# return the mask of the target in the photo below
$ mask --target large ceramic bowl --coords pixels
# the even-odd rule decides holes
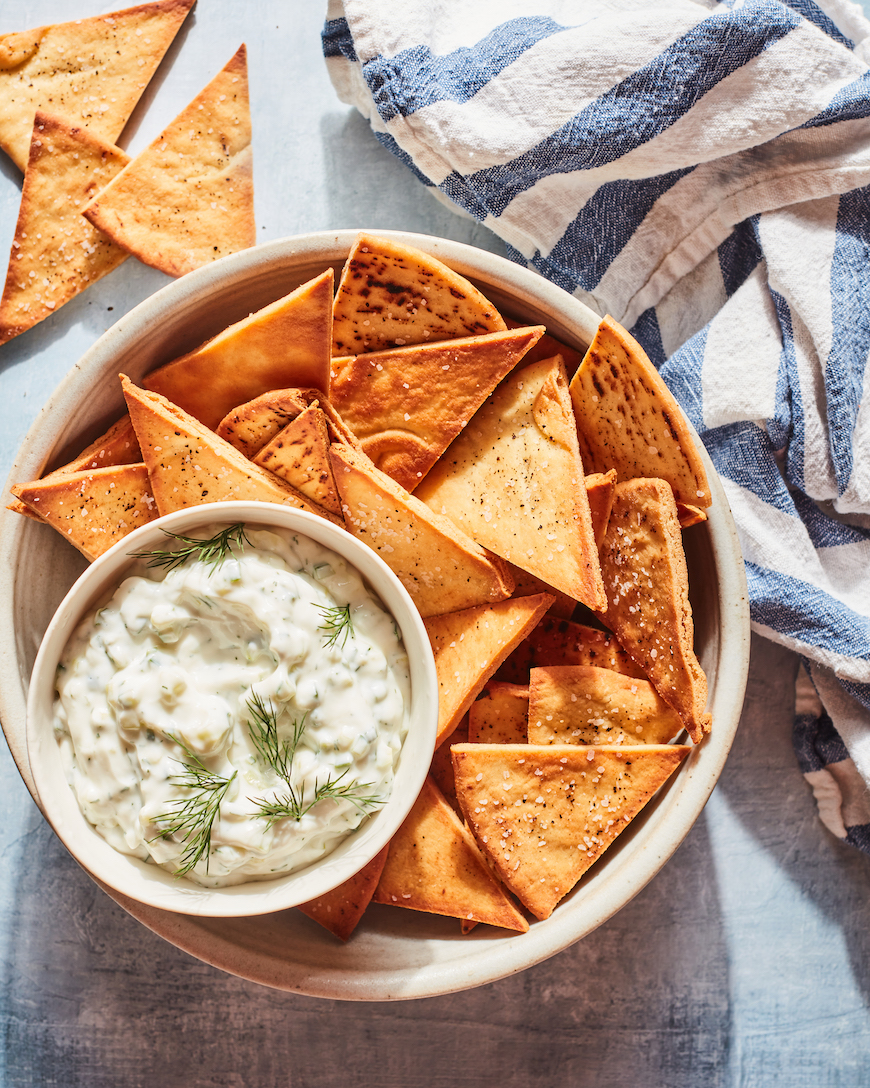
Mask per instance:
[[[351,941],[344,946],[295,909],[251,918],[218,919],[189,917],[144,906],[113,892],[114,898],[150,928],[200,959],[257,982],[303,994],[359,1000],[405,999],[448,993],[492,981],[536,964],[590,933],[636,895],[672,855],[698,817],[723,768],[739,721],[748,665],[749,622],[745,579],[738,541],[726,499],[707,455],[698,441],[713,491],[708,521],[685,532],[697,653],[708,676],[713,732],[691,753],[680,769],[546,921],[534,923],[525,935],[479,926],[463,937],[457,921],[384,906],[371,906]],[[332,264],[338,271],[358,232],[345,230],[286,239],[234,255],[172,283],[122,318],[73,368],[35,422],[11,474],[11,481],[28,480],[69,458],[106,428],[124,409],[117,376],[122,371],[136,381],[148,371],[194,347],[237,319],[283,295]],[[11,748],[25,781],[34,789],[25,746],[25,707],[28,682],[39,643],[55,609],[85,563],[51,528],[6,512],[0,526],[0,713]],[[470,246],[424,236],[390,235],[432,253],[472,281],[507,315],[547,326],[552,335],[581,350],[588,346],[599,321],[594,312],[534,273]]]

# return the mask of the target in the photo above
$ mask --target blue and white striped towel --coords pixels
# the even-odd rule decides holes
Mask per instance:
[[[687,0],[331,0],[322,42],[338,96],[364,113],[375,133],[433,192],[487,225],[507,243],[509,252],[600,312],[613,314],[641,341],[701,435],[722,478],[745,552],[754,630],[801,653],[817,699],[801,693],[794,736],[799,760],[816,793],[822,817],[834,833],[870,851],[870,812],[863,798],[870,775],[870,283],[870,23],[847,0],[734,0],[720,3]]]

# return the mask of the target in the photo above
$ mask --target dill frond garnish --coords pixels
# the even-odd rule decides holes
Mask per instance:
[[[288,782],[286,792],[277,796],[271,801],[260,800],[256,802],[258,809],[257,815],[268,820],[270,826],[274,823],[286,818],[292,818],[297,822],[321,801],[327,799],[335,801],[349,800],[362,814],[382,803],[382,799],[373,794],[365,793],[368,787],[364,784],[356,783],[339,784],[341,780],[347,772],[346,768],[336,779],[328,777],[325,783],[316,783],[313,796],[308,800]]]
[[[183,773],[171,776],[169,781],[178,786],[191,791],[190,796],[171,802],[167,811],[160,814],[153,821],[163,839],[176,838],[186,845],[179,858],[175,876],[182,876],[193,870],[202,858],[206,858],[206,874],[208,870],[212,828],[228,789],[239,772],[235,771],[228,779],[208,769],[196,754],[178,736],[167,734],[183,751],[187,760],[175,760],[183,767]]]
[[[169,571],[181,566],[189,559],[197,559],[209,564],[212,572],[229,556],[236,556],[236,549],[241,552],[245,545],[250,545],[243,523],[236,523],[219,532],[213,537],[206,539],[193,538],[163,530],[165,536],[182,543],[182,547],[171,550],[157,550],[131,553],[131,557],[146,560],[149,566],[164,567]]]
[[[277,729],[277,713],[271,701],[266,704],[258,694],[254,694],[247,704],[252,717],[247,721],[250,738],[262,762],[268,767],[272,768],[278,776],[289,785],[293,759],[303,734],[305,723],[305,715],[298,721],[293,721],[289,738],[279,741]]]
[[[348,637],[353,635],[354,630],[350,614],[351,606],[348,604],[344,606],[318,606],[323,616],[324,622],[317,629],[327,633],[323,643],[328,647],[338,644],[343,648],[346,643]]]

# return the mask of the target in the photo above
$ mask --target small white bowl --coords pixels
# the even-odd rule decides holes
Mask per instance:
[[[338,886],[368,863],[389,841],[407,815],[419,793],[432,758],[437,728],[438,687],[432,650],[420,615],[399,579],[375,552],[340,528],[312,514],[281,505],[261,502],[223,502],[181,510],[160,518],[131,533],[94,562],[70,589],[48,626],[33,669],[27,707],[27,744],[29,760],[45,815],[72,854],[91,874],[113,889],[146,905],[185,914],[215,917],[249,916],[273,912],[309,901]],[[410,664],[411,700],[407,735],[400,754],[392,793],[384,806],[372,814],[327,856],[296,872],[272,879],[213,889],[201,887],[162,868],[116,851],[83,816],[73,791],[67,783],[53,726],[57,664],[69,639],[83,616],[118,586],[135,562],[130,554],[160,547],[166,542],[165,532],[192,535],[209,524],[239,522],[258,527],[284,529],[306,536],[339,554],[361,575],[395,619],[401,631]]]

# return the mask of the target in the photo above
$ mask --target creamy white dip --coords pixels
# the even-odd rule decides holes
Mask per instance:
[[[110,599],[81,623],[64,651],[58,671],[55,728],[68,780],[87,819],[114,848],[178,872],[186,869],[199,847],[200,857],[185,875],[202,886],[213,887],[272,878],[320,859],[389,797],[406,726],[411,691],[407,657],[395,622],[344,559],[302,535],[246,527],[247,542],[217,565],[193,557],[172,571],[144,565],[122,583]],[[228,526],[211,525],[195,535],[207,539]],[[174,552],[179,542],[168,538],[166,549]]]

